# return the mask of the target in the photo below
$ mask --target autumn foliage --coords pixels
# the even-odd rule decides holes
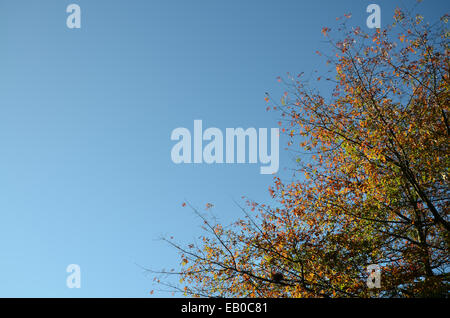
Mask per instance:
[[[167,240],[182,253],[182,268],[177,274],[181,280],[180,291],[192,296],[251,297],[390,297],[447,296],[449,273],[449,143],[449,57],[447,15],[434,24],[427,24],[420,15],[407,14],[397,9],[393,24],[384,29],[365,32],[360,28],[347,26],[347,15],[337,31],[338,40],[333,39],[335,30],[325,28],[323,32],[331,44],[332,54],[319,53],[332,71],[314,79],[299,75],[290,75],[280,80],[287,88],[280,103],[267,96],[268,107],[280,112],[283,131],[289,136],[289,149],[298,157],[294,182],[286,183],[277,177],[269,191],[276,204],[271,206],[250,201],[244,218],[227,227],[201,214],[206,232],[200,244],[185,246]],[[369,290],[366,284],[368,274],[366,269],[369,264],[378,264],[381,268],[381,288]],[[319,79],[322,87],[330,87],[320,92],[312,83]]]

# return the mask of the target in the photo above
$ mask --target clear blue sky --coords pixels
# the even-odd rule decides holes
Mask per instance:
[[[365,27],[367,5],[375,2],[382,7],[382,25],[390,21],[395,5],[404,6],[415,1],[373,1],[201,0],[188,1],[112,0],[44,0],[40,1],[0,0],[0,297],[150,297],[152,282],[135,263],[156,269],[176,267],[179,259],[176,252],[157,238],[172,234],[179,241],[188,243],[199,234],[199,222],[189,209],[180,207],[185,199],[202,209],[208,201],[214,204],[214,213],[225,221],[243,216],[233,201],[245,196],[270,204],[268,189],[274,176],[259,174],[259,164],[223,165],[176,165],[171,161],[170,152],[174,142],[169,139],[172,129],[186,127],[192,131],[194,119],[202,119],[204,127],[232,128],[239,127],[277,127],[278,113],[265,111],[264,92],[280,95],[281,88],[275,77],[291,72],[310,72],[324,61],[313,52],[325,48],[321,27],[334,27],[336,17],[351,12],[353,23]],[[428,20],[449,11],[448,1],[425,0],[420,10]],[[72,31],[66,27],[66,6],[71,3],[79,4],[82,10],[82,29]],[[81,289],[66,288],[66,266],[72,263],[81,265]],[[280,175],[289,174],[282,167],[294,167],[290,157],[281,150]],[[155,296],[171,296],[156,292]]]

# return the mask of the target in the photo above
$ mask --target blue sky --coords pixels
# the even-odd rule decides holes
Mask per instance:
[[[277,128],[279,114],[265,111],[264,92],[281,97],[282,88],[275,78],[288,72],[310,72],[325,61],[313,52],[326,48],[320,29],[336,25],[335,18],[351,11],[353,23],[365,27],[367,4],[376,3],[381,6],[382,25],[390,21],[396,6],[407,6],[415,1],[351,1],[225,0],[165,1],[136,0],[130,1],[44,0],[40,1],[0,0],[0,297],[150,297],[149,291],[154,288],[152,281],[136,264],[157,269],[176,267],[180,260],[176,252],[158,239],[172,234],[179,242],[191,242],[200,232],[198,219],[181,203],[187,200],[202,210],[208,201],[214,204],[214,213],[225,222],[243,215],[233,201],[240,201],[242,195],[270,204],[268,190],[274,176],[259,174],[260,164],[176,165],[171,161],[170,152],[175,142],[170,140],[171,131],[179,126],[193,130],[194,119],[202,119],[204,127],[233,128],[238,127]],[[422,4],[420,11],[428,19],[434,19],[450,9],[448,2],[428,0]],[[77,30],[66,28],[66,6],[77,3],[82,9],[82,28]],[[66,267],[73,262],[81,266],[81,289],[66,288]],[[280,175],[287,177],[294,164],[280,143]],[[171,296],[158,291],[152,296]]]

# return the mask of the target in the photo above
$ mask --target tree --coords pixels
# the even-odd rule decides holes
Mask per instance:
[[[331,88],[324,95],[301,74],[280,79],[287,87],[279,105],[268,95],[269,107],[281,112],[281,130],[290,137],[289,146],[292,151],[299,152],[294,182],[286,183],[277,177],[269,191],[277,203],[275,207],[248,201],[251,212],[243,208],[247,216],[227,227],[196,211],[203,221],[206,234],[202,235],[200,244],[184,247],[170,240],[166,240],[181,252],[182,269],[174,274],[180,275],[182,286],[169,285],[189,295],[215,297],[366,297],[374,294],[366,287],[367,265],[377,264],[382,268],[381,287],[377,292],[380,297],[448,296],[449,272],[449,134],[449,34],[446,28],[447,14],[434,24],[425,23],[420,15],[406,14],[397,8],[393,24],[372,34],[365,33],[358,27],[349,27],[346,20],[339,28],[340,40],[332,40],[329,27],[322,30],[332,46],[333,55],[326,57],[332,71],[316,80],[327,80]]]

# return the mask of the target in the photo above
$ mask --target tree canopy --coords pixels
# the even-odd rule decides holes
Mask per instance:
[[[384,297],[448,296],[449,244],[449,123],[449,56],[447,14],[434,24],[428,23],[419,15],[407,14],[398,8],[391,26],[367,33],[358,27],[349,27],[346,14],[336,33],[327,27],[321,30],[332,47],[327,54],[319,52],[331,71],[313,80],[302,73],[279,79],[287,88],[280,102],[270,96],[265,97],[269,108],[280,113],[282,131],[289,136],[289,148],[297,157],[294,181],[287,183],[277,176],[269,190],[275,205],[247,201],[249,208],[242,208],[247,216],[226,227],[200,212],[206,232],[199,243],[186,246],[166,240],[181,252],[181,270],[174,273],[180,276],[180,286],[172,286],[188,295],[215,297],[366,297],[376,295]],[[367,287],[367,267],[372,263],[381,267],[381,288],[372,290]],[[317,90],[314,81],[326,81],[328,89]]]

